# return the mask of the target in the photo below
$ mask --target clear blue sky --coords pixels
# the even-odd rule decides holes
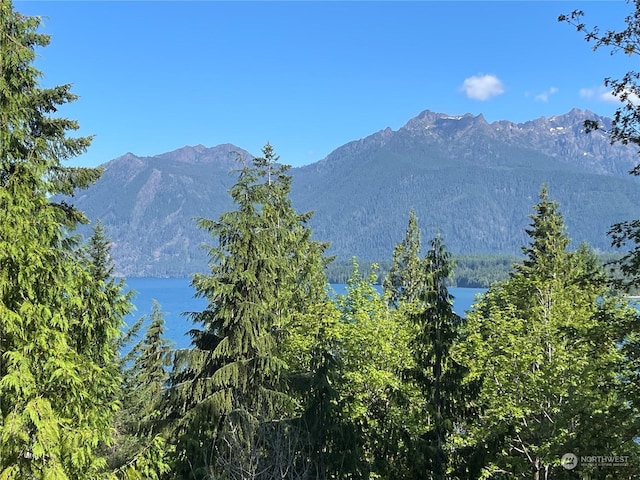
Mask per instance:
[[[62,109],[63,115],[79,120],[82,134],[95,134],[93,146],[72,164],[97,165],[129,152],[143,157],[166,152],[188,145],[232,143],[257,155],[268,140],[285,163],[300,165],[320,160],[337,147],[388,127],[397,129],[425,109],[454,115],[482,113],[488,121],[505,120],[519,122],[566,113],[573,107],[611,116],[616,108],[602,89],[603,77],[616,77],[637,66],[637,59],[593,50],[573,27],[556,22],[558,15],[581,7],[587,23],[619,29],[632,6],[621,0],[585,1],[309,2],[29,1],[14,0],[16,11],[45,18],[41,31],[52,35],[51,46],[38,51],[37,67],[44,73],[43,86],[70,83],[81,100]]]

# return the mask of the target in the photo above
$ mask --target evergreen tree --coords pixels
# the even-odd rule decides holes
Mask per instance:
[[[306,369],[308,381],[303,383],[302,400],[304,410],[301,416],[302,430],[307,433],[308,442],[307,453],[309,465],[309,478],[330,478],[338,476],[344,465],[342,459],[348,451],[353,442],[345,441],[349,438],[349,428],[344,423],[338,407],[339,395],[337,386],[340,382],[341,360],[337,354],[337,318],[329,314],[323,320],[316,333],[312,347],[309,353],[309,363]]]
[[[457,338],[462,319],[453,310],[453,297],[448,290],[447,283],[451,275],[451,259],[440,237],[436,236],[431,243],[431,247],[423,261],[423,283],[416,296],[418,302],[408,315],[416,327],[416,333],[412,340],[411,349],[415,363],[414,370],[410,373],[421,389],[426,401],[426,416],[430,419],[427,431],[422,434],[419,444],[424,452],[425,470],[432,472],[429,478],[444,479],[451,462],[445,452],[445,447],[456,422],[462,415],[460,399],[464,393],[462,387],[462,368],[451,358],[450,350]]]
[[[173,349],[173,343],[165,338],[165,319],[159,303],[154,299],[144,337],[134,348],[134,357],[133,364],[125,370],[126,386],[130,393],[138,398],[131,403],[130,408],[137,402],[139,421],[136,430],[141,434],[150,435],[158,432],[159,409],[169,379],[168,368],[172,365]]]
[[[549,199],[547,187],[543,185],[540,194],[539,202],[533,207],[535,214],[530,216],[532,222],[530,228],[525,231],[531,239],[531,244],[521,249],[525,257],[521,263],[515,265],[515,270],[530,278],[538,274],[543,280],[558,274],[558,270],[567,257],[566,250],[570,242],[565,230],[563,218],[559,212],[557,203]]]
[[[303,478],[330,478],[337,476],[345,468],[343,458],[353,442],[338,406],[339,395],[338,386],[341,382],[342,360],[339,354],[340,322],[340,313],[327,288],[326,294],[313,304],[291,324],[283,348],[283,357],[288,367],[288,382],[292,394],[299,405],[294,423],[304,439],[298,444],[297,461],[298,469],[306,473]]]
[[[173,354],[173,344],[165,338],[165,322],[163,313],[158,302],[154,300],[149,318],[143,316],[131,329],[135,331],[139,329],[145,321],[149,322],[146,327],[144,336],[123,359],[123,377],[122,408],[117,417],[117,440],[110,457],[110,465],[120,479],[143,478],[153,480],[160,478],[169,471],[169,454],[171,449],[165,438],[165,408],[164,401],[169,379],[169,368],[172,364]]]
[[[38,84],[40,73],[32,66],[36,47],[46,46],[50,38],[36,32],[40,19],[26,17],[16,12],[9,0],[0,0],[0,212],[0,381],[0,479],[46,478],[98,478],[104,471],[106,462],[98,454],[98,447],[111,442],[113,415],[117,408],[117,395],[120,381],[115,354],[120,323],[127,304],[107,295],[105,279],[97,279],[85,259],[67,240],[65,232],[86,219],[68,203],[53,203],[48,199],[55,194],[71,195],[78,188],[85,188],[99,178],[100,170],[64,167],[61,162],[83,152],[91,142],[89,137],[70,138],[67,133],[78,128],[77,122],[52,116],[59,106],[76,100],[68,85],[42,89]]]
[[[447,456],[449,436],[462,416],[463,410],[461,398],[469,393],[462,388],[462,368],[451,358],[450,350],[457,339],[461,319],[453,310],[453,296],[448,292],[447,282],[451,279],[452,261],[440,237],[436,236],[431,242],[431,247],[424,258],[420,258],[420,238],[416,215],[411,211],[405,238],[394,250],[393,265],[385,283],[385,296],[392,307],[412,325],[410,347],[413,362],[405,368],[403,375],[406,383],[413,385],[413,396],[404,400],[416,421],[404,423],[403,435],[406,443],[405,456],[410,460],[405,463],[405,475],[414,478],[427,478],[443,479],[458,459],[452,450]]]
[[[210,251],[211,273],[194,276],[193,283],[197,295],[208,299],[209,307],[191,317],[204,328],[192,332],[195,349],[189,353],[189,361],[179,366],[175,380],[178,398],[190,397],[182,407],[187,413],[185,427],[189,433],[182,438],[182,452],[190,474],[200,478],[208,478],[215,474],[227,478],[251,478],[276,466],[269,464],[270,449],[275,439],[268,433],[272,427],[290,416],[294,408],[293,398],[287,393],[285,378],[286,369],[281,350],[290,324],[311,304],[325,295],[321,256],[324,246],[310,239],[311,231],[306,225],[311,214],[299,214],[292,208],[289,197],[291,178],[286,173],[289,167],[280,166],[271,146],[266,144],[263,155],[241,169],[238,180],[230,193],[238,209],[222,214],[218,221],[203,219],[198,223],[219,241]],[[201,446],[194,452],[188,444]]]
[[[97,281],[111,281],[115,283],[113,276],[114,270],[111,254],[110,242],[106,236],[102,222],[98,221],[94,227],[93,232],[88,241],[87,252],[88,266],[93,278]],[[124,281],[118,284],[124,287]]]
[[[409,214],[409,220],[405,236],[402,242],[395,246],[393,254],[392,266],[388,274],[385,278],[383,285],[385,299],[390,306],[397,307],[400,302],[411,302],[416,300],[420,286],[423,281],[422,261],[420,257],[421,240],[417,217],[414,210],[411,210]]]
[[[78,252],[80,257],[85,263],[89,274],[88,283],[83,290],[85,294],[84,306],[87,311],[93,311],[92,315],[93,321],[91,335],[88,330],[80,332],[77,342],[84,342],[85,350],[97,348],[97,361],[100,361],[100,349],[106,349],[105,354],[111,357],[110,365],[112,369],[118,367],[120,353],[119,349],[124,323],[123,319],[132,309],[131,300],[134,292],[125,292],[126,285],[123,279],[115,279],[110,242],[106,236],[102,223],[98,220],[86,245],[81,247]]]
[[[463,442],[474,443],[484,451],[486,463],[481,478],[529,477],[535,479],[565,478],[569,473],[559,465],[563,453],[572,452],[578,455],[635,454],[638,445],[634,442],[637,413],[623,395],[627,357],[621,347],[637,328],[637,313],[622,299],[609,294],[603,274],[592,253],[585,246],[573,253],[566,250],[569,241],[556,203],[550,201],[544,187],[528,233],[532,241],[524,250],[526,257],[508,281],[492,286],[474,311],[470,312],[464,326],[464,335],[456,347],[456,358],[469,368],[468,380],[479,382],[480,390],[478,400],[481,414],[475,422],[469,422],[461,436]],[[616,478],[628,478],[634,466],[629,465],[629,470],[616,469]],[[582,467],[582,474],[591,474],[587,467]]]

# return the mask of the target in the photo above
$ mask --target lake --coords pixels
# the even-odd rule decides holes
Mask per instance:
[[[142,316],[150,314],[153,298],[159,302],[166,322],[166,337],[175,343],[176,348],[187,348],[190,344],[190,339],[187,333],[194,326],[184,312],[197,312],[203,310],[207,305],[206,300],[194,297],[194,291],[190,284],[190,278],[130,278],[126,280],[127,288],[136,292],[133,301],[135,308],[134,312],[125,319],[127,325],[131,325]],[[477,294],[484,293],[487,289],[463,288],[451,288],[450,292],[454,297],[454,310],[459,314],[464,316],[465,312],[470,309]],[[346,284],[331,284],[337,294],[344,293]]]

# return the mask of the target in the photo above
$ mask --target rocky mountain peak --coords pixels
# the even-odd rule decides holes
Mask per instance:
[[[584,240],[600,250],[610,248],[606,233],[612,222],[631,217],[640,209],[637,180],[627,174],[639,159],[633,146],[612,145],[604,132],[584,133],[583,121],[594,118],[606,125],[607,119],[576,109],[564,114],[517,124],[506,120],[488,123],[483,115],[452,115],[426,110],[395,131],[389,127],[337,148],[322,161],[293,169],[292,201],[299,211],[316,211],[311,224],[318,239],[332,242],[330,254],[373,260],[387,259],[404,231],[407,211],[413,207],[420,218],[442,231],[452,252],[516,252],[527,239],[523,233],[541,185],[545,182],[562,207],[573,239],[578,242]],[[106,174],[75,202],[92,219],[101,219],[115,245],[113,253],[121,274],[145,276],[186,275],[207,267],[198,245],[211,240],[195,226],[194,218],[214,218],[233,206],[227,192],[233,184],[237,153],[248,159],[252,155],[232,144],[212,146],[196,145],[149,157],[138,157],[131,152],[106,164]]]
[[[200,144],[193,146],[186,146],[173,151],[153,156],[153,158],[166,159],[176,162],[194,164],[199,164],[216,163],[224,165],[230,165],[234,164],[238,155],[248,159],[253,157],[245,150],[230,143],[226,143],[211,147],[206,147]]]
[[[487,121],[482,114],[475,116],[469,113],[462,115],[452,115],[444,113],[437,113],[429,110],[425,110],[415,117],[409,120],[401,129],[412,134],[420,134],[429,130],[433,130],[445,132],[477,126],[482,127],[488,125]]]

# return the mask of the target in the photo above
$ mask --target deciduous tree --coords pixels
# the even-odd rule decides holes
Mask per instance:
[[[342,430],[340,450],[334,451],[334,464],[343,465],[340,478],[385,478],[404,473],[406,446],[400,432],[410,416],[405,399],[411,396],[404,390],[412,386],[403,382],[402,372],[411,367],[412,360],[409,348],[411,333],[405,318],[394,310],[388,308],[383,297],[374,284],[377,274],[375,264],[367,276],[360,275],[358,264],[354,262],[352,275],[347,285],[346,293],[337,297],[336,302],[340,314],[337,335],[336,354],[340,362],[339,381],[337,385],[337,414]]]

